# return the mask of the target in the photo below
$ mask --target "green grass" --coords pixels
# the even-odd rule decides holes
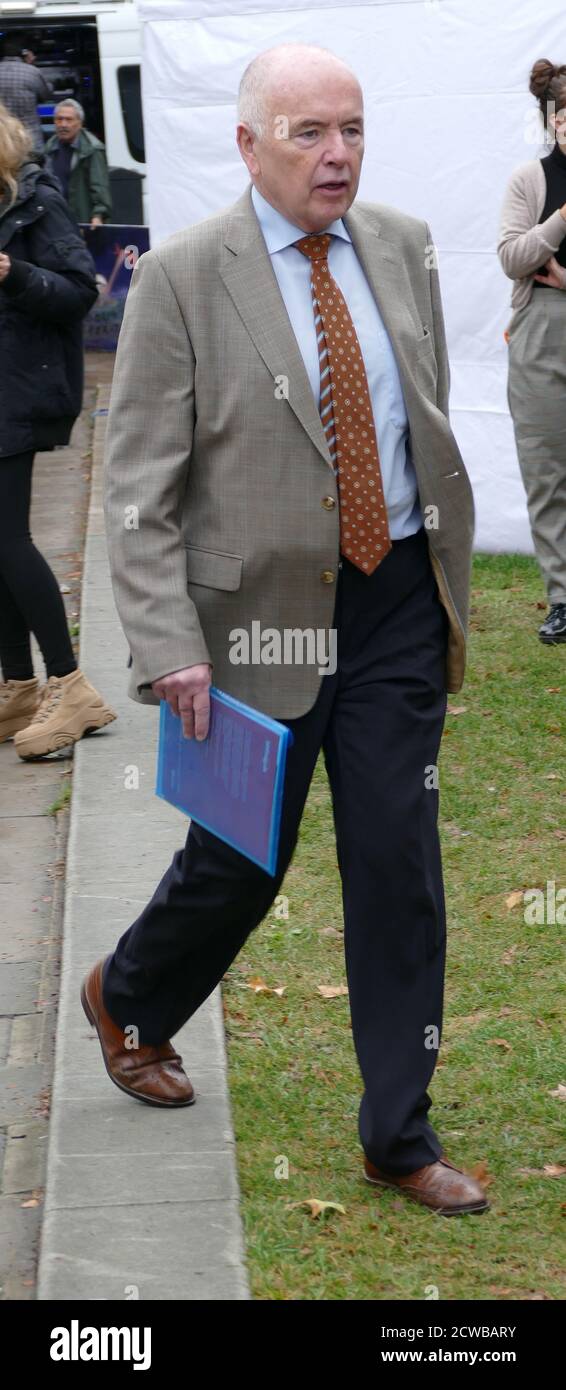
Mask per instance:
[[[566,1163],[565,1104],[548,1094],[566,1080],[563,1034],[563,925],[527,926],[522,901],[509,910],[505,899],[515,890],[566,884],[564,709],[566,647],[544,647],[537,638],[543,592],[536,562],[521,556],[475,557],[468,672],[464,688],[448,702],[466,713],[447,716],[440,761],[440,816],[448,915],[448,961],[444,1035],[432,1086],[431,1119],[453,1161],[468,1167],[486,1165],[492,1209],[480,1217],[443,1219],[388,1191],[378,1192],[363,1182],[356,1121],[361,1085],[351,1037],[347,998],[321,999],[317,984],[344,985],[341,900],[328,787],[322,759],[313,780],[296,853],[281,891],[289,898],[289,919],[278,919],[273,909],[250,939],[222,983],[228,1038],[229,1072],[252,1295],[259,1300],[425,1300],[436,1295],[442,1300],[514,1300],[565,1297],[566,1178],[523,1174],[521,1170]],[[305,1208],[290,1205],[311,1198],[342,1203],[346,1214],[331,1212],[314,1219]],[[255,994],[244,985],[255,976],[286,990],[283,996]],[[288,1179],[275,1176],[280,1156],[289,1160]],[[329,926],[340,935],[320,935]]]
[[[48,806],[44,814],[55,816],[61,810],[66,807],[70,807],[72,792],[72,783],[69,781],[64,783],[56,800]]]

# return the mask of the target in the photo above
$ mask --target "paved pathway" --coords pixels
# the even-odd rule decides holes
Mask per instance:
[[[80,620],[80,666],[118,711],[118,721],[75,746],[72,758],[22,765],[11,743],[0,747],[3,769],[9,767],[9,788],[4,791],[2,828],[8,832],[0,872],[9,880],[0,938],[9,958],[0,968],[0,1060],[0,1101],[5,1153],[0,1202],[0,1238],[8,1236],[3,1298],[35,1297],[34,1256],[41,1231],[37,1297],[48,1300],[237,1300],[250,1298],[244,1263],[233,1133],[229,1105],[220,996],[216,993],[175,1039],[197,1091],[197,1105],[176,1113],[153,1110],[123,1096],[106,1077],[97,1039],[83,1015],[78,996],[81,978],[91,963],[106,952],[144,904],[186,836],[186,818],[154,795],[158,709],[138,706],[127,698],[127,646],[114,605],[107,563],[101,491],[105,414],[96,415]],[[34,534],[52,564],[57,557],[47,542],[62,520],[60,484],[76,487],[82,435],[77,425],[74,458],[69,450],[40,458],[43,512]],[[61,929],[63,938],[54,1080],[48,1136],[47,1106]],[[71,810],[49,818],[45,811],[73,770]],[[89,359],[90,381],[109,377],[108,358],[96,353]],[[139,790],[126,789],[126,768],[139,768]],[[110,387],[101,386],[97,404],[104,413]],[[70,820],[68,839],[55,823]]]
[[[50,1091],[52,1076],[64,894],[64,865],[69,817],[66,799],[72,788],[73,755],[62,754],[31,765],[21,762],[11,741],[0,745],[0,1300],[22,1300],[35,1298],[37,1253],[43,1205]],[[96,377],[110,378],[113,359],[96,353],[88,358],[85,388],[85,407],[66,449],[35,455],[30,529],[35,542],[48,559],[62,587],[70,626],[79,616],[81,559],[88,504],[92,431],[91,413],[96,401]],[[43,684],[46,670],[35,638],[31,639],[35,671]]]

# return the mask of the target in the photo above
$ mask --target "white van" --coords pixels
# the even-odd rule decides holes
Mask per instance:
[[[53,3],[49,0],[0,0],[0,54],[6,34],[21,34],[22,49],[30,49],[35,56],[35,64],[53,86],[53,99],[38,109],[46,138],[54,132],[53,111],[56,103],[66,97],[74,97],[85,109],[85,126],[105,143],[113,200],[113,221],[119,223],[148,224],[145,190],[145,158],[141,95],[141,25],[134,0],[69,0],[65,3]]]

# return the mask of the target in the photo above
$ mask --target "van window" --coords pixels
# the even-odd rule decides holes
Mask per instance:
[[[128,148],[132,158],[141,163],[145,163],[145,157],[141,94],[140,65],[127,65],[118,67],[117,72],[121,106],[123,115]]]
[[[72,15],[72,23],[69,18],[32,17],[26,22],[2,23],[2,37],[17,35],[24,47],[30,48],[36,57],[36,67],[52,86],[53,98],[42,105],[39,112],[43,131],[46,138],[54,134],[53,114],[56,103],[69,97],[76,99],[85,110],[85,127],[105,143],[105,134],[96,19]]]

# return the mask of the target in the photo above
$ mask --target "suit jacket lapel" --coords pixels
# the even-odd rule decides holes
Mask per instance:
[[[409,381],[409,388],[413,381],[413,363],[405,359],[402,343],[415,342],[419,335],[421,326],[409,309],[409,278],[407,266],[397,245],[380,236],[380,224],[366,215],[363,209],[357,209],[355,203],[343,219],[366,277],[389,336],[403,386]]]
[[[328,446],[306,368],[285,306],[251,199],[251,184],[235,205],[225,238],[228,255],[226,261],[219,269],[222,280],[266,365],[274,378],[284,376],[288,383],[288,403],[329,467],[333,471]]]

